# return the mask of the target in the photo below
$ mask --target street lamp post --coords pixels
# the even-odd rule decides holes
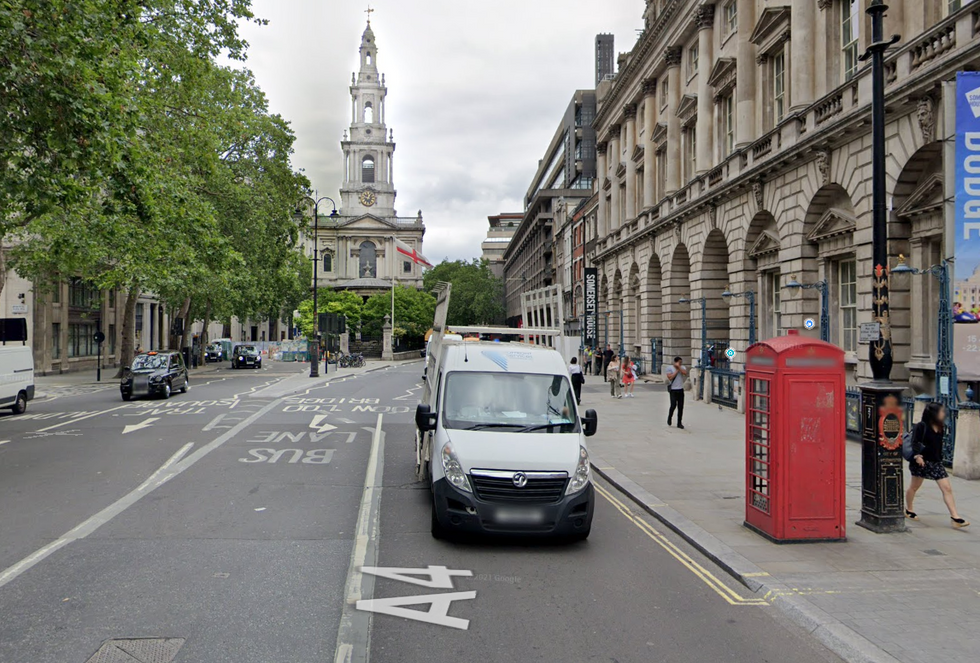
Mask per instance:
[[[310,354],[310,361],[311,365],[309,378],[319,378],[319,355],[320,333],[318,309],[318,268],[320,258],[318,248],[319,215],[318,211],[320,202],[329,201],[332,207],[330,218],[335,218],[339,217],[336,207],[336,203],[329,197],[325,196],[318,198],[312,196],[304,196],[303,200],[313,203],[314,226],[313,277],[314,337]],[[301,211],[297,208],[297,214],[302,215]]]
[[[707,299],[703,297],[694,299],[686,298],[681,298],[677,301],[680,303],[700,304],[701,320],[701,345],[699,361],[698,399],[703,401],[704,395],[704,390],[705,374],[707,367],[707,338],[706,315],[706,307]]]
[[[814,283],[801,283],[792,275],[789,280],[784,286],[784,288],[796,290],[797,289],[805,289],[803,290],[815,289],[820,291],[821,299],[820,324],[820,340],[830,342],[829,298],[829,283],[825,280],[821,280]]]
[[[734,293],[730,291],[730,286],[721,294],[724,299],[745,297],[749,304],[749,339],[748,341],[750,346],[756,344],[756,307],[755,292],[751,290],[741,293]]]
[[[885,41],[883,35],[883,20],[887,7],[882,0],[873,0],[867,10],[872,24],[872,42],[861,58],[863,62],[870,59],[872,84],[871,117],[872,147],[872,289],[873,319],[878,325],[877,339],[869,345],[869,361],[873,378],[872,382],[861,385],[862,439],[862,507],[859,525],[878,533],[905,531],[902,451],[903,415],[900,389],[889,379],[893,362],[889,306],[889,272],[887,262],[887,224],[884,65],[885,51],[900,38]]]
[[[931,275],[937,278],[939,282],[938,338],[937,359],[935,367],[935,399],[944,405],[949,415],[944,433],[943,454],[943,462],[948,466],[952,466],[955,441],[958,404],[957,379],[957,370],[953,358],[953,317],[951,305],[950,277],[951,269],[950,261],[945,260],[926,269],[911,268],[905,261],[904,255],[900,255],[898,265],[891,270],[891,274]]]

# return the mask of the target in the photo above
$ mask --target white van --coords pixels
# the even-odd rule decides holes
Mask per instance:
[[[589,536],[593,516],[594,492],[585,438],[596,433],[597,413],[590,409],[580,418],[567,367],[557,350],[519,343],[469,342],[445,339],[435,346],[440,355],[432,364],[426,398],[416,409],[417,453],[421,474],[429,480],[432,495],[431,530],[436,539],[452,533],[475,532],[550,535],[582,540]]]
[[[0,408],[10,408],[14,414],[20,414],[26,411],[28,402],[34,398],[35,391],[33,353],[31,347],[24,345],[0,345]]]

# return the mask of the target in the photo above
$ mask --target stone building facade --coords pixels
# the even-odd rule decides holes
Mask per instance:
[[[523,217],[523,213],[501,213],[488,217],[489,225],[487,235],[481,245],[481,259],[486,260],[490,271],[498,278],[504,278],[504,258],[507,248]]]
[[[621,62],[617,77],[597,88],[598,205],[596,235],[587,239],[587,259],[599,269],[600,307],[623,311],[624,351],[649,356],[651,338],[662,339],[665,358],[677,354],[693,365],[700,353],[700,307],[679,299],[706,298],[708,340],[729,341],[737,353],[732,368],[739,368],[748,339],[749,307],[744,298],[725,300],[723,291],[756,293],[758,338],[772,337],[794,327],[806,335],[805,319],[820,319],[819,291],[785,289],[788,280],[829,283],[831,341],[846,349],[850,382],[869,378],[868,346],[858,344],[858,324],[871,321],[871,201],[870,68],[857,58],[870,44],[870,21],[865,11],[871,0],[788,0],[779,4],[757,0],[648,0],[641,37]],[[893,3],[885,18],[885,34],[903,37],[886,55],[889,252],[894,264],[903,253],[914,267],[927,268],[948,255],[945,245],[951,172],[944,164],[944,84],[959,71],[980,67],[980,3],[938,1]],[[929,276],[892,278],[892,329],[895,357],[894,379],[911,382],[918,391],[931,391],[936,351],[938,282]],[[618,320],[612,317],[613,338],[619,339]]]

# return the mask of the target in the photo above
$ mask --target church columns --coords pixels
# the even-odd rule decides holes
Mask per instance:
[[[696,124],[697,138],[697,173],[707,172],[713,165],[713,153],[715,149],[713,134],[714,124],[714,109],[712,95],[708,83],[714,61],[712,50],[713,42],[714,5],[707,4],[698,6],[696,13],[696,21],[698,29],[698,112]]]
[[[625,130],[626,135],[625,139],[626,147],[625,201],[624,222],[634,219],[637,213],[636,206],[636,165],[632,155],[635,149],[637,104],[628,104],[624,109],[626,121]]]
[[[736,131],[736,146],[740,148],[749,145],[757,138],[757,120],[755,111],[756,79],[756,65],[755,45],[750,42],[752,28],[755,24],[755,10],[756,0],[738,0],[737,12],[739,27],[737,37],[738,41],[736,71],[736,100],[737,108]]]
[[[811,0],[793,0],[791,14],[791,51],[792,65],[788,67],[791,76],[790,89],[790,109],[795,109],[808,107],[814,101],[814,28],[816,24],[815,3]]]
[[[655,78],[643,82],[644,106],[644,135],[643,140],[644,148],[643,199],[643,206],[646,208],[655,205],[655,160],[656,156],[652,138],[656,125],[656,117],[657,109],[656,96],[657,82]]]
[[[681,74],[680,67],[682,50],[678,47],[669,47],[666,51],[664,57],[668,68],[667,79],[667,155],[666,194],[671,195],[680,188],[681,174],[681,126],[680,119],[676,113],[680,98],[681,82]]]

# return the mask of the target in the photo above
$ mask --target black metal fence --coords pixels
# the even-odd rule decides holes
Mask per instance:
[[[650,374],[658,375],[662,372],[663,358],[663,338],[653,338],[651,341],[651,359]]]
[[[737,409],[739,384],[743,374],[738,371],[734,371],[726,368],[712,368],[709,373],[710,377],[711,391],[711,398],[712,402],[722,406]]]

